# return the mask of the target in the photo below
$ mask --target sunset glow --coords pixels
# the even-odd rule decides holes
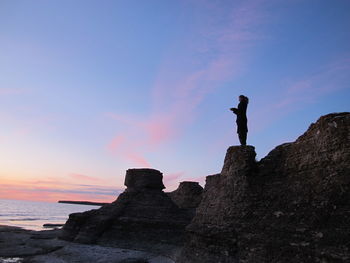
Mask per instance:
[[[333,112],[349,111],[350,85],[350,2],[345,0],[333,1],[266,1],[262,0],[222,1],[200,0],[102,1],[20,1],[4,0],[0,5],[0,199],[36,200],[54,202],[61,200],[113,201],[123,191],[125,171],[130,168],[147,167],[158,169],[164,173],[165,192],[174,190],[180,181],[195,180],[204,185],[205,176],[220,172],[227,146],[238,144],[234,115],[228,109],[237,105],[237,95],[244,94],[249,97],[248,118],[248,144],[255,146],[260,159],[279,144],[293,140],[321,115]]]

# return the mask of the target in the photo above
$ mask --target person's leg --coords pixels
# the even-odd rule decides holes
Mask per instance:
[[[241,145],[246,145],[247,133],[245,132],[240,132],[239,134],[238,132],[239,138]]]
[[[241,145],[243,145],[242,139],[243,141],[242,134],[243,133],[238,133],[239,140]]]
[[[247,145],[246,140],[247,142],[247,132],[244,132],[243,135],[243,145]]]

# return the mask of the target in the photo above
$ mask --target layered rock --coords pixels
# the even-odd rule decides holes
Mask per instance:
[[[168,194],[176,205],[181,208],[190,209],[196,209],[201,201],[203,189],[199,184],[200,183],[196,182],[184,181],[185,182],[180,182],[179,186],[175,191],[171,192],[168,193]]]
[[[140,249],[146,250],[159,253],[176,254],[178,249],[183,243],[184,230],[192,218],[191,214],[186,209],[180,209],[171,199],[168,195],[163,192],[164,186],[162,182],[162,175],[159,171],[152,169],[129,169],[126,174],[125,181],[127,188],[118,198],[115,202],[104,206],[99,209],[85,212],[71,214],[63,228],[61,238],[66,240],[83,243],[95,243],[104,245]]]
[[[245,147],[235,146],[228,149],[221,174],[207,176],[202,201],[197,209],[196,215],[187,229],[190,235],[190,237],[185,247],[182,255],[181,262],[226,262],[221,259],[232,260],[227,262],[234,262],[237,257],[238,250],[237,231],[239,224],[244,222],[240,218],[241,212],[249,209],[249,198],[250,178],[254,176],[255,168],[256,168],[254,147],[250,146]]]
[[[224,263],[245,262],[350,262],[350,230],[349,226],[350,218],[350,113],[339,113],[323,116],[294,142],[278,146],[259,162],[255,162],[255,152],[253,146],[237,146],[228,148],[221,174],[207,177],[202,200],[197,210],[196,216],[187,228],[188,238],[179,262],[193,263],[220,262]]]

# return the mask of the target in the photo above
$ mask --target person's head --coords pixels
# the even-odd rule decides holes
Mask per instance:
[[[240,102],[245,101],[248,103],[249,101],[248,97],[244,96],[245,95],[241,95],[240,94],[239,99]]]

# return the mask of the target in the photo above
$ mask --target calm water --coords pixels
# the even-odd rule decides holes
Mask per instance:
[[[81,212],[93,209],[99,208],[98,206],[82,205],[69,204],[65,204],[42,202],[26,201],[12,200],[8,200],[0,199],[0,225],[5,225],[16,226],[32,230],[42,230],[45,223],[62,224],[68,219],[69,214],[77,212]]]

